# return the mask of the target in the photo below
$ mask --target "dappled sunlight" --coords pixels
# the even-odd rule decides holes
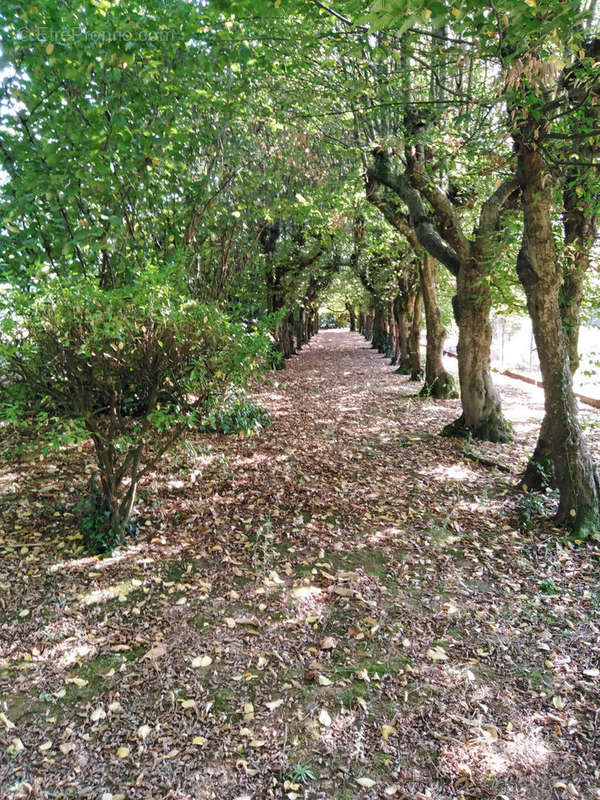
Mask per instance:
[[[450,465],[442,465],[420,471],[422,475],[434,477],[439,480],[448,480],[463,481],[476,478],[476,475],[474,471],[464,464],[457,463]]]
[[[481,722],[472,724],[469,737],[464,741],[453,745],[445,749],[442,755],[444,767],[458,776],[486,778],[531,773],[540,770],[546,770],[554,754],[552,749],[545,740],[541,729],[530,723],[524,723],[524,730],[513,730],[512,724],[509,730],[501,730],[495,725]]]
[[[308,616],[320,615],[322,612],[327,599],[327,595],[320,586],[308,585],[295,587],[287,594],[296,609],[297,615],[297,619],[302,619]]]
[[[117,598],[124,601],[129,593],[137,586],[141,586],[143,582],[133,580],[122,581],[121,583],[99,589],[93,590],[84,595],[79,601],[83,606],[87,606],[98,603],[102,603]]]

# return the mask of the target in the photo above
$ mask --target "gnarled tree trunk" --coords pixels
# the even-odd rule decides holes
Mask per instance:
[[[502,415],[500,394],[493,382],[491,373],[490,354],[492,335],[490,320],[491,298],[486,276],[485,262],[481,259],[474,243],[471,258],[461,263],[457,279],[457,294],[454,306],[459,331],[458,354],[460,393],[463,412],[460,418],[444,428],[443,435],[470,435],[475,438],[495,442],[507,442],[513,437],[510,424]]]
[[[539,357],[544,387],[547,431],[549,435],[555,476],[560,496],[558,521],[566,525],[583,538],[591,532],[600,530],[600,487],[596,468],[582,433],[580,426],[559,302],[559,294],[562,277],[557,260],[551,218],[552,189],[543,159],[538,150],[521,139],[518,143],[518,177],[522,188],[524,217],[523,239],[517,265],[518,275],[525,290]]]

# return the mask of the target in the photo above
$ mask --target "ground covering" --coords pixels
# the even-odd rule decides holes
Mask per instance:
[[[0,797],[174,799],[334,798],[507,799],[600,798],[600,580],[597,542],[577,546],[542,516],[557,500],[528,498],[514,489],[536,438],[542,410],[541,390],[500,378],[505,412],[516,428],[516,444],[492,445],[440,438],[436,432],[459,414],[459,402],[417,398],[418,386],[400,375],[357,334],[332,330],[319,334],[283,372],[271,373],[255,398],[273,413],[273,425],[254,438],[197,434],[176,450],[142,486],[137,537],[105,559],[84,556],[73,510],[93,463],[89,447],[67,449],[37,462],[23,460],[0,468]],[[594,410],[583,413],[593,443],[599,418]]]

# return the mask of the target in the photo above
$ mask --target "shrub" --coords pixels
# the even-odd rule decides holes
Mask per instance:
[[[270,413],[265,409],[257,405],[252,399],[242,392],[237,391],[229,393],[217,401],[202,420],[200,430],[204,432],[213,432],[227,434],[241,434],[250,435],[259,433],[262,429],[268,427],[272,421]]]
[[[264,334],[249,332],[213,307],[171,295],[165,288],[143,285],[116,290],[104,290],[85,284],[70,288],[58,286],[33,300],[21,297],[2,321],[3,336],[0,348],[0,360],[9,379],[2,402],[4,418],[14,423],[36,422],[39,430],[49,432],[55,445],[91,436],[99,472],[92,479],[80,524],[90,551],[109,550],[121,541],[127,531],[140,479],[156,466],[163,453],[188,429],[196,428],[207,411],[235,385],[243,384],[258,368],[268,348]]]

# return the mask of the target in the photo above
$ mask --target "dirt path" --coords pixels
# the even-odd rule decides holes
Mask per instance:
[[[416,386],[397,374],[357,333],[323,331],[283,372],[273,373],[257,397],[274,412],[274,424],[256,439],[199,435],[175,452],[141,492],[139,539],[105,559],[81,558],[73,505],[90,459],[89,449],[70,450],[41,463],[0,466],[0,797],[213,800],[396,798],[548,800],[561,797],[600,798],[598,711],[600,707],[600,582],[596,544],[573,549],[549,523],[521,531],[514,482],[534,441],[541,411],[539,390],[501,381],[506,411],[517,427],[517,445],[469,445],[435,435],[459,411],[458,403],[417,399]],[[483,467],[469,457],[475,452],[505,465],[509,473]]]

